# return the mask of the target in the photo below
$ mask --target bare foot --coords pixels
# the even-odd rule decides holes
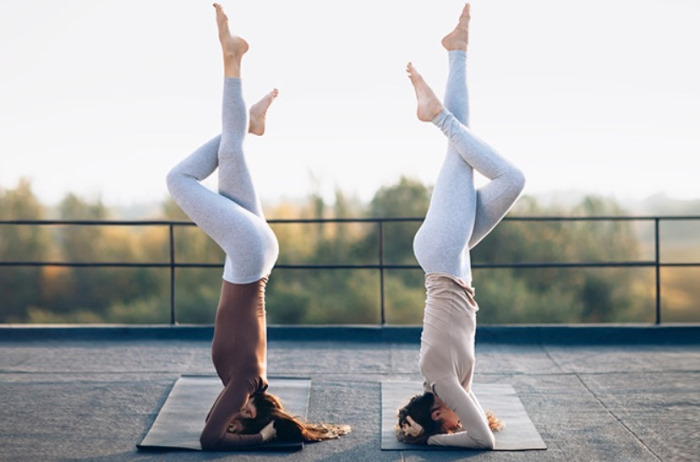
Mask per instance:
[[[415,90],[417,99],[417,115],[419,120],[424,121],[432,121],[435,117],[441,113],[444,107],[433,91],[428,85],[412,64],[409,61],[406,70]]]
[[[249,128],[248,132],[260,136],[264,134],[265,130],[266,112],[279,93],[278,89],[275,88],[256,103],[250,107],[249,114]]]
[[[470,10],[470,4],[468,3],[464,6],[457,25],[452,32],[451,32],[444,37],[441,42],[444,48],[449,51],[452,50],[467,50],[469,32]]]
[[[249,47],[247,42],[243,38],[231,34],[228,25],[228,18],[220,4],[214,3],[213,5],[216,10],[216,19],[219,37],[221,44],[224,57],[225,75],[228,77],[240,77],[240,68],[242,56],[247,52]]]

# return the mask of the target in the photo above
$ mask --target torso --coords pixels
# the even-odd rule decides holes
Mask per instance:
[[[266,372],[267,362],[266,339],[265,290],[267,279],[262,279],[252,284],[234,284],[224,281],[219,305],[217,310],[214,334],[212,345],[212,359],[218,374],[225,386],[234,373],[239,378],[259,383],[258,387],[266,386],[267,382]]]
[[[426,391],[432,391],[433,383],[450,376],[455,376],[462,385],[470,385],[474,364],[474,342],[476,326],[476,314],[478,307],[474,299],[474,291],[470,286],[460,279],[444,273],[426,273],[426,288],[427,294],[421,342],[419,367],[425,380]]]

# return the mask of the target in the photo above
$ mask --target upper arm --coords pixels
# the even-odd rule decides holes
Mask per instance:
[[[428,440],[428,444],[473,448],[492,449],[496,441],[488,424],[488,420],[473,394],[466,391],[459,383],[456,378],[450,378],[439,382],[434,385],[434,390],[441,400],[457,414],[461,421],[463,431],[457,433],[433,435]]]
[[[215,449],[224,449],[228,447],[257,444],[262,443],[262,436],[259,434],[249,435],[228,433],[228,427],[232,417],[236,413],[244,406],[252,392],[250,385],[245,381],[239,381],[232,378],[219,396],[211,410],[208,419],[200,436],[200,442],[204,450]]]

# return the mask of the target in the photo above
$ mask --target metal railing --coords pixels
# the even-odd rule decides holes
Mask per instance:
[[[196,226],[190,221],[152,220],[0,220],[0,226],[158,226],[167,227],[169,239],[169,262],[68,262],[46,261],[0,261],[0,267],[67,267],[170,268],[170,324],[177,325],[177,316],[175,300],[175,268],[211,268],[222,267],[223,263],[212,263],[194,262],[180,263],[176,261],[175,248],[175,228]],[[660,225],[662,221],[700,221],[700,216],[616,216],[570,217],[506,217],[503,221],[544,222],[606,221],[620,221],[653,222],[654,260],[638,260],[599,262],[571,262],[473,263],[471,268],[585,268],[608,267],[653,267],[655,271],[655,324],[661,324],[661,267],[700,267],[700,262],[661,262]],[[419,265],[389,264],[385,262],[384,244],[385,224],[399,222],[421,222],[423,218],[406,217],[404,218],[345,218],[323,219],[270,219],[267,223],[274,224],[366,223],[372,223],[377,226],[379,239],[376,264],[277,264],[275,268],[286,269],[351,269],[355,270],[366,269],[376,270],[379,274],[380,300],[380,325],[386,325],[385,306],[385,271],[397,269],[420,269]]]

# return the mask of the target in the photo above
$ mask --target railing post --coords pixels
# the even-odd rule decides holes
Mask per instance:
[[[170,325],[177,325],[176,317],[175,298],[175,256],[174,233],[174,226],[172,222],[169,225],[169,241],[170,263]]]
[[[380,292],[380,322],[383,327],[386,323],[385,312],[385,298],[384,275],[384,233],[383,220],[378,220],[379,230],[379,248]]]
[[[654,217],[655,229],[655,270],[656,288],[655,325],[661,325],[661,293],[660,270],[660,217]]]

